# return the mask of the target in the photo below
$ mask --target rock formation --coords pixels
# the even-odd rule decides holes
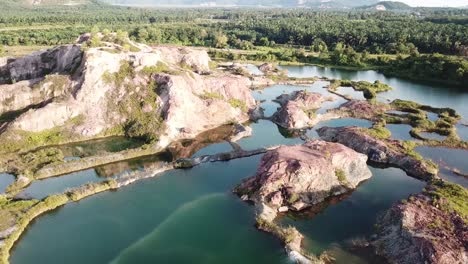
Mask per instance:
[[[442,197],[438,197],[431,194],[437,191],[440,186],[435,187],[430,185],[425,192],[411,197],[406,201],[396,204],[383,215],[378,224],[378,228],[377,239],[372,243],[378,254],[382,255],[388,259],[390,263],[398,263],[459,264],[468,263],[467,244],[468,246],[468,232],[467,219],[456,212],[450,210],[450,201]],[[459,186],[454,188],[450,187],[451,193],[458,189],[465,192],[465,196],[454,197],[466,205],[467,192],[463,187]],[[442,188],[447,188],[446,184],[441,181],[437,184],[442,186]]]
[[[16,59],[9,59],[6,64],[0,67],[0,84],[10,83],[44,77],[46,75],[55,73],[62,74],[69,74],[76,70],[80,64],[83,54],[80,45],[67,45],[63,46],[59,46],[48,50],[36,52],[28,56]]]
[[[313,111],[320,108],[323,102],[330,100],[329,98],[324,98],[321,94],[304,91],[298,91],[288,95],[289,94],[284,94],[278,97],[275,101],[279,103],[281,106],[278,110],[272,117],[272,121],[273,121],[282,127],[289,129],[299,129],[313,126],[319,122],[333,118],[337,118],[339,116],[333,113],[321,114],[317,114]]]
[[[0,114],[11,111],[25,110],[12,120],[0,137],[8,141],[20,142],[22,134],[35,133],[52,130],[63,131],[62,135],[66,135],[65,141],[88,139],[105,134],[119,127],[130,128],[135,135],[140,136],[145,128],[158,136],[160,146],[165,146],[176,139],[193,137],[201,132],[231,122],[246,122],[249,118],[248,111],[257,105],[250,92],[252,81],[245,77],[217,71],[211,72],[209,65],[210,59],[206,51],[187,48],[171,47],[152,47],[130,42],[138,51],[123,51],[119,45],[105,42],[104,47],[88,48],[82,53],[80,45],[69,45],[35,53],[26,57],[10,61],[0,68],[3,78],[0,83],[19,82],[0,86]],[[152,123],[152,126],[142,122]]]
[[[341,116],[372,120],[375,120],[378,116],[383,114],[390,109],[390,106],[386,104],[375,102],[371,102],[367,100],[351,100],[344,103],[334,112],[339,112]]]
[[[340,144],[327,142],[319,140],[313,140],[302,145],[290,146],[283,146],[277,149],[270,151],[263,156],[256,175],[242,182],[236,189],[239,194],[249,196],[244,198],[265,204],[269,207],[278,210],[284,210],[283,206],[298,211],[324,201],[328,197],[344,193],[354,188],[361,182],[371,177],[371,173],[366,164],[367,157]]]
[[[351,148],[360,153],[366,154],[370,161],[386,166],[394,166],[402,169],[410,175],[425,180],[429,180],[436,176],[437,172],[437,169],[430,166],[423,160],[407,154],[408,150],[404,147],[400,141],[396,140],[384,140],[374,138],[358,127],[339,127],[335,128],[329,127],[323,127],[317,130],[317,131],[321,139],[331,142],[338,142]]]

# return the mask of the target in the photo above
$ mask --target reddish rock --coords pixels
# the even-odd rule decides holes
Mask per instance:
[[[260,203],[265,203],[269,206],[277,209],[283,206],[287,206],[294,210],[300,210],[323,201],[327,197],[341,194],[355,187],[361,182],[371,177],[371,173],[366,164],[367,157],[352,150],[340,144],[326,142],[319,140],[313,140],[302,145],[290,146],[283,146],[269,152],[264,155],[255,176],[245,180],[236,190],[240,194],[249,194],[250,199]]]
[[[367,134],[360,127],[339,127],[335,128],[329,127],[323,127],[317,130],[317,131],[321,139],[331,142],[336,142],[347,146],[360,153],[366,154],[370,161],[387,166],[394,166],[400,168],[410,175],[425,180],[429,180],[435,177],[437,173],[437,169],[430,166],[423,161],[408,155],[405,150],[400,141],[396,140],[385,140],[377,139]]]
[[[383,114],[389,110],[389,106],[385,104],[374,102],[376,103],[372,103],[366,100],[350,100],[340,106],[338,110],[345,116],[364,119],[373,120],[379,115]]]
[[[376,249],[377,253],[386,257],[390,263],[396,263],[409,264],[416,263],[439,264],[464,264],[468,263],[468,257],[467,253],[468,243],[468,227],[465,221],[459,215],[440,209],[441,206],[434,206],[434,200],[425,193],[411,197],[407,202],[395,205],[380,219],[377,239],[372,243]]]
[[[292,129],[298,129],[310,127],[321,121],[332,118],[332,117],[326,114],[324,115],[316,115],[313,110],[320,108],[323,102],[324,102],[330,99],[324,97],[320,94],[303,91],[297,91],[290,95],[284,94],[275,99],[282,107],[272,116],[272,120],[279,125],[285,128]]]

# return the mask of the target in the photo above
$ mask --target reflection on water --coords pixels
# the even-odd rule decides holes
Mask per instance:
[[[418,82],[392,77],[388,77],[375,71],[362,71],[335,69],[326,67],[306,66],[281,66],[281,68],[288,70],[288,75],[294,77],[309,77],[318,76],[336,79],[342,79],[358,81],[362,80],[372,82],[376,80],[389,85],[395,89],[384,93],[377,94],[380,101],[385,101],[397,99],[409,100],[414,101],[419,103],[436,107],[451,107],[464,116],[468,116],[468,93],[461,87],[429,83],[425,84]]]
[[[394,168],[381,169],[370,167],[373,177],[361,185],[341,202],[336,201],[318,212],[314,210],[308,214],[305,212],[303,216],[292,214],[280,220],[283,224],[296,226],[306,237],[304,244],[306,249],[318,255],[325,250],[339,245],[345,252],[347,244],[350,240],[366,236],[372,234],[373,230],[373,226],[376,222],[376,217],[381,213],[387,209],[394,203],[408,196],[413,193],[419,192],[424,187],[425,183],[409,177],[402,170]],[[340,255],[336,255],[337,263],[350,263],[345,259],[339,259]],[[342,258],[350,255],[348,254],[341,254]],[[371,260],[364,263],[376,263]],[[391,186],[398,186],[398,188],[391,188]]]
[[[419,132],[419,135],[426,139],[428,139],[442,141],[446,139],[446,136],[441,135],[437,133],[427,132]]]
[[[413,128],[409,125],[405,124],[388,124],[385,126],[391,133],[391,137],[392,139],[401,140],[412,140],[415,139],[411,137],[410,132],[412,129]]]
[[[454,174],[451,170],[456,169],[460,170],[463,174],[468,174],[468,164],[467,160],[468,154],[468,150],[452,149],[440,147],[432,147],[422,146],[415,149],[419,153],[425,158],[430,159],[434,162],[439,165],[440,173],[439,171],[439,176],[449,181],[457,183],[462,185],[468,188],[468,178]]]
[[[110,137],[99,139],[81,142],[79,142],[56,146],[56,148],[60,149],[63,153],[66,159],[66,160],[70,160],[91,156],[103,154],[109,152],[118,152],[123,150],[136,148],[142,146],[144,143],[144,141],[133,139],[128,138],[120,136],[116,136],[114,137]]]

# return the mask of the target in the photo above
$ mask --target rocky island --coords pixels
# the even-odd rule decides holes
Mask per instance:
[[[235,192],[244,200],[250,200],[255,203],[258,211],[257,221],[259,228],[272,233],[280,237],[286,245],[286,249],[291,258],[301,263],[319,262],[314,256],[302,256],[301,242],[302,236],[296,229],[282,227],[274,223],[277,213],[283,213],[289,210],[299,211],[325,201],[327,198],[345,193],[357,187],[358,184],[372,176],[366,164],[367,157],[352,150],[340,144],[314,140],[301,145],[293,146],[284,146],[268,152],[263,156],[255,176],[247,179],[235,188]]]

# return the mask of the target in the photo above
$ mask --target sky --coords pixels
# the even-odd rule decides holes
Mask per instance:
[[[468,6],[468,0],[395,0],[398,1],[403,2],[411,6],[446,6],[455,7],[464,6]]]

